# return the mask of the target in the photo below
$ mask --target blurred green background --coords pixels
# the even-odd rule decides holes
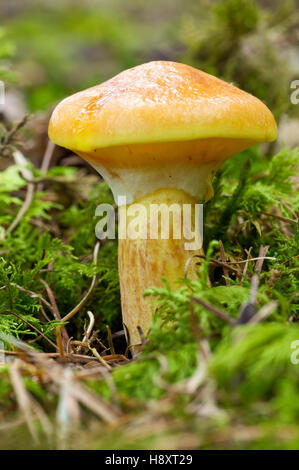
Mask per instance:
[[[265,101],[278,119],[286,115],[293,117],[299,116],[299,107],[290,103],[290,82],[299,78],[299,18],[298,3],[294,0],[279,1],[273,0],[148,0],[11,0],[0,2],[0,79],[4,80],[7,88],[17,93],[18,99],[30,111],[46,110],[61,98],[71,93],[99,83],[127,68],[152,60],[172,60],[187,63],[235,84]]]

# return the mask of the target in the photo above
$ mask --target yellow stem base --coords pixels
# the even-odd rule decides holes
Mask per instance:
[[[182,190],[170,189],[161,189],[143,198],[135,203],[135,207],[141,209],[137,212],[133,209],[134,204],[120,207],[119,235],[120,234],[118,251],[123,323],[124,323],[128,342],[133,353],[139,349],[136,345],[140,345],[141,339],[137,326],[141,327],[143,334],[147,334],[151,325],[152,309],[150,298],[144,298],[143,294],[146,289],[153,286],[158,287],[164,285],[160,278],[165,277],[173,288],[181,286],[174,281],[184,277],[186,264],[189,258],[197,254],[203,254],[201,243],[197,243],[197,249],[186,249],[186,242],[191,243],[189,238],[174,239],[178,228],[183,235],[183,230],[187,231],[186,222],[183,215],[179,221],[174,215],[169,215],[169,239],[161,239],[163,228],[161,218],[156,219],[159,224],[154,224],[149,214],[153,204],[166,204],[168,208],[173,204],[182,209],[184,204],[190,205],[191,211],[191,219],[190,226],[193,232],[195,228],[195,207],[196,201]],[[196,280],[196,263],[198,259],[192,258],[188,268],[188,279]],[[131,239],[133,218],[138,217],[138,229],[134,232],[135,239]],[[150,239],[150,232],[153,227],[157,229],[159,239]],[[145,228],[147,239],[144,233]]]

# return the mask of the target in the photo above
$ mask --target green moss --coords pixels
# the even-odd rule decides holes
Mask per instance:
[[[225,163],[215,181],[215,197],[205,205],[205,259],[200,260],[197,282],[185,280],[179,289],[173,291],[165,280],[164,287],[148,289],[145,295],[150,297],[154,314],[149,339],[140,356],[129,364],[115,367],[111,373],[122,412],[128,414],[129,420],[140,420],[149,406],[159,410],[161,422],[170,424],[145,433],[143,437],[135,436],[133,445],[124,427],[117,438],[109,433],[104,437],[95,435],[89,446],[95,448],[144,448],[154,445],[159,438],[173,440],[187,432],[199,437],[200,448],[217,448],[217,433],[229,435],[226,448],[295,447],[299,437],[293,429],[299,417],[296,396],[299,378],[299,367],[291,362],[292,342],[299,339],[298,320],[298,231],[293,223],[286,223],[282,232],[281,219],[263,214],[280,212],[283,217],[294,220],[299,203],[292,184],[298,161],[299,151],[285,149],[268,161],[254,148]],[[100,248],[97,265],[93,266],[92,255],[96,241],[94,230],[96,224],[95,209],[100,202],[114,203],[106,185],[83,175],[75,169],[52,168],[47,175],[49,181],[41,192],[37,192],[28,211],[14,231],[1,239],[0,279],[0,311],[0,330],[31,345],[42,351],[53,351],[53,347],[21,319],[25,319],[54,342],[57,322],[46,307],[50,322],[43,316],[38,298],[20,290],[17,286],[49,299],[40,279],[45,279],[53,291],[61,316],[66,314],[84,297],[94,275],[98,275],[98,284],[87,304],[67,325],[69,335],[81,340],[88,309],[94,313],[100,340],[107,345],[106,324],[114,331],[122,329],[117,261],[117,240],[109,240]],[[247,259],[247,251],[251,246],[251,256],[258,257],[261,244],[270,246],[259,278],[256,305],[258,311],[274,300],[277,306],[263,324],[234,327],[192,299],[197,298],[223,311],[233,320],[237,319],[250,299],[251,277],[255,270],[255,262],[250,261],[242,280],[232,272],[225,278],[221,267],[213,265],[215,258],[221,260],[219,238],[223,242],[227,259],[233,261]],[[0,175],[0,222],[3,234],[14,219],[22,203],[19,191],[24,189],[27,184],[12,165]],[[29,374],[24,380],[28,391],[52,417],[57,403],[57,391],[48,390],[46,383],[39,383]],[[203,381],[191,394],[186,385],[203,364],[199,351],[198,336],[209,344],[210,352]],[[5,416],[16,413],[17,407],[7,372],[8,365],[0,373],[0,400],[4,407],[9,403],[13,406]],[[108,380],[100,378],[86,381],[89,387],[110,402],[115,402],[115,396]],[[244,443],[233,436],[233,428],[241,423],[255,435]],[[201,416],[201,406],[206,400],[200,393],[212,400],[206,410],[219,410],[214,414]],[[125,345],[115,344],[117,353],[124,353]],[[90,413],[85,409],[83,421],[88,422]],[[242,273],[245,264],[233,264]],[[9,339],[5,343],[5,348],[13,348]],[[289,437],[285,438],[279,433],[281,428]],[[22,318],[17,318],[8,311],[13,311]],[[39,172],[34,170],[35,178],[40,178]]]

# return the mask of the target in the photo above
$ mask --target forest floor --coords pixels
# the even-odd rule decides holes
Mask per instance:
[[[200,261],[197,282],[185,279],[183,287],[173,292],[168,285],[147,290],[155,312],[149,338],[142,338],[142,353],[133,360],[127,347],[122,327],[117,262],[117,240],[96,241],[95,232],[95,208],[100,202],[114,203],[107,185],[77,157],[46,142],[44,122],[32,119],[15,127],[0,125],[0,294],[0,448],[7,449],[285,449],[299,448],[299,407],[297,394],[299,382],[298,241],[298,179],[299,148],[268,149],[265,155],[256,147],[235,156],[224,164],[214,179],[214,196],[204,207],[205,245],[206,258]],[[40,161],[35,155],[44,155]]]

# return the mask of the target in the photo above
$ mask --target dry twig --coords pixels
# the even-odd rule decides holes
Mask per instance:
[[[76,306],[65,316],[62,319],[63,322],[69,321],[76,313],[78,313],[87,302],[90,298],[93,293],[95,288],[97,284],[98,278],[96,274],[92,277],[92,281],[88,291],[86,294]],[[99,250],[100,246],[100,242],[98,240],[95,246],[93,257],[95,267],[97,265],[98,255]]]
[[[262,214],[275,218],[279,220],[290,224],[296,226],[298,222],[298,220],[294,220],[286,217],[271,213],[265,211],[261,211]]]
[[[226,255],[225,253],[224,246],[222,240],[219,240],[220,249],[221,259],[222,263],[227,263]],[[223,266],[223,273],[225,277],[225,282],[226,286],[229,286],[229,280],[227,279],[229,276],[228,268],[225,266]]]
[[[210,304],[206,302],[201,299],[194,297],[190,297],[190,301],[193,302],[194,302],[200,305],[206,309],[213,313],[219,318],[229,323],[229,324],[233,324],[234,323],[234,319],[232,318],[224,312],[213,305]]]
[[[264,260],[267,252],[270,246],[268,245],[264,247],[261,244],[259,252],[259,258],[256,264],[256,272],[259,273],[261,272]]]
[[[41,167],[41,171],[43,174],[47,173],[55,147],[55,145],[52,141],[48,140],[45,152],[43,156]],[[38,184],[37,189],[38,191],[42,191],[43,189],[43,184],[42,182]]]
[[[31,181],[33,176],[30,170],[26,167],[28,164],[27,160],[19,150],[15,150],[13,153],[14,160],[17,165],[20,165],[20,169],[23,177],[28,181],[25,199],[22,206],[14,219],[6,231],[6,235],[12,232],[17,226],[29,208],[33,199],[34,193],[34,185]]]
[[[49,299],[52,307],[52,311],[56,320],[61,321],[61,317],[55,298],[54,294],[47,282],[40,278],[40,282],[45,286],[47,293]],[[69,338],[66,328],[62,325],[60,329],[64,344],[64,348],[66,351],[66,346],[68,342]],[[60,331],[59,334],[60,336]]]
[[[10,310],[5,310],[0,313],[8,313],[13,315],[18,318],[25,323],[34,330],[41,336],[50,344],[56,349],[58,349],[57,345],[51,340],[42,332],[37,328],[21,316],[18,314]]]

